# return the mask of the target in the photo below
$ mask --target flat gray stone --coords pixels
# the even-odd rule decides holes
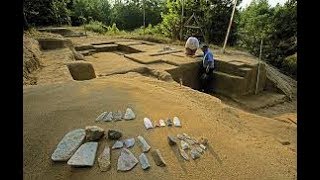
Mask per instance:
[[[111,158],[110,149],[108,145],[106,145],[103,151],[98,158],[98,162],[100,170],[101,171],[106,171],[110,170],[111,166]]]
[[[110,112],[105,116],[104,116],[102,121],[106,122],[110,122],[114,119],[113,118],[112,112]]]
[[[127,108],[125,113],[124,118],[126,120],[131,120],[135,119],[136,116],[135,115],[131,108]]]
[[[133,138],[128,139],[124,140],[124,143],[127,149],[128,148],[133,147],[135,143],[135,139]]]
[[[104,129],[97,126],[87,126],[85,127],[86,135],[86,140],[88,141],[92,141],[99,140],[104,134]]]
[[[120,131],[114,130],[108,130],[108,139],[115,140],[117,140],[122,137],[122,133]]]
[[[167,136],[169,137],[167,137],[169,145],[172,145],[170,146],[175,145],[178,143],[178,139],[176,137],[169,135]]]
[[[126,171],[130,170],[139,162],[138,160],[128,149],[124,148],[123,148],[120,155],[118,159],[117,170],[122,171]]]
[[[150,166],[147,156],[146,157],[145,153],[142,153],[139,157],[139,159],[142,169],[145,170],[149,168],[150,168],[151,164]]]
[[[144,118],[144,124],[146,129],[149,130],[147,129],[152,129],[153,127],[151,120],[148,118]]]
[[[149,151],[151,147],[145,140],[142,136],[139,136],[137,137],[140,143],[139,144],[142,150],[142,152],[148,152]]]
[[[85,143],[79,147],[79,148],[72,157],[68,160],[67,164],[71,166],[78,167],[89,166],[93,166],[95,158],[98,145],[98,142],[87,142]]]
[[[169,126],[169,127],[173,125],[173,123],[171,119],[167,119],[167,123],[166,121],[167,126]]]
[[[193,160],[194,159],[200,158],[200,154],[196,148],[192,148],[190,153]]]
[[[173,122],[174,126],[179,127],[181,127],[181,123],[178,117],[174,117],[173,120]]]
[[[160,119],[159,121],[160,127],[165,127],[166,125],[163,119]]]
[[[107,114],[107,112],[102,112],[104,113],[100,114],[96,120],[97,121],[102,121]]]
[[[185,151],[186,150],[184,150],[180,148],[179,149],[180,154],[185,160],[189,161],[190,159],[188,155]]]
[[[118,149],[123,147],[123,142],[121,141],[116,141],[112,147],[112,149]]]
[[[184,150],[190,148],[189,144],[187,143],[183,140],[181,140],[180,144],[181,142],[181,148]]]
[[[153,151],[152,150],[151,154],[154,160],[156,165],[159,166],[166,166],[166,164],[161,154],[159,149],[157,149]]]
[[[122,112],[119,110],[113,113],[113,120],[116,121],[121,121],[122,119]]]
[[[67,161],[74,153],[82,143],[84,141],[85,137],[86,134],[84,129],[77,129],[67,133],[62,139],[57,146],[54,152],[51,157],[52,160],[55,161]]]

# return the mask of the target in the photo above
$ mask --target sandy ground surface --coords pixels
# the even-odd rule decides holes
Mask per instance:
[[[296,179],[296,117],[296,105],[292,103],[267,108],[259,110],[260,116],[242,111],[224,104],[225,103],[241,109],[224,99],[205,94],[184,86],[180,87],[178,83],[162,81],[136,73],[118,74],[98,78],[86,81],[73,81],[65,64],[71,62],[69,49],[63,49],[43,52],[42,68],[33,74],[38,78],[38,85],[32,86],[24,86],[24,122],[24,179],[31,179],[186,179]],[[88,125],[97,125],[105,129],[118,129],[124,133],[123,139],[143,135],[152,147],[151,151],[159,148],[167,163],[167,167],[159,167],[155,165],[150,153],[146,153],[152,167],[147,171],[143,171],[139,163],[133,170],[124,173],[116,171],[116,164],[120,151],[116,150],[111,152],[112,169],[107,172],[100,172],[97,163],[91,168],[71,168],[65,163],[53,163],[50,158],[57,144],[66,133],[77,128],[83,128]],[[200,159],[188,162],[183,160],[176,151],[167,144],[167,135],[174,135],[184,132],[195,137],[205,136],[209,139],[209,148]],[[112,73],[133,68],[145,66],[144,65],[131,61],[119,55],[111,53],[99,53],[85,58],[94,65],[96,74]],[[138,116],[135,120],[110,123],[96,123],[95,120],[99,114],[105,111],[115,111],[119,109],[124,111],[126,107],[132,107]],[[143,125],[143,117],[150,117],[153,121],[157,119],[178,116],[182,121],[182,128],[172,128],[166,127],[146,131]],[[96,42],[101,39],[88,37],[73,39],[78,43]],[[98,156],[107,142],[110,147],[114,142],[103,139],[99,142]],[[160,64],[154,64],[155,68],[162,70],[172,66],[161,62]],[[131,150],[137,158],[142,152],[136,144]],[[291,142],[283,146],[282,142]]]
[[[24,175],[25,179],[142,179],[183,179],[187,178],[194,179],[296,179],[296,126],[291,123],[283,123],[240,111],[224,105],[215,97],[195,91],[187,87],[181,87],[175,82],[168,83],[134,73],[129,73],[124,75],[116,75],[87,81],[31,86],[24,88]],[[92,168],[83,168],[77,169],[68,167],[65,163],[54,163],[49,159],[57,144],[67,132],[76,128],[83,128],[88,125],[98,125],[105,129],[118,129],[124,132],[124,138],[135,137],[142,134],[154,149],[160,149],[167,163],[166,167],[156,167],[149,152],[147,155],[152,166],[149,171],[144,172],[139,165],[129,172],[116,172],[116,162],[119,155],[119,150],[112,151],[112,169],[107,172],[99,172],[97,161]],[[167,135],[171,134],[184,133],[197,137],[207,137],[211,145],[201,158],[195,161],[185,162],[167,143]],[[101,112],[120,109],[124,110],[127,106],[132,107],[138,116],[135,120],[110,123],[94,123],[95,119]],[[182,128],[171,128],[167,127],[145,131],[143,124],[143,117],[150,117],[153,121],[157,119],[178,116],[182,121]],[[99,143],[98,156],[102,151],[106,142],[105,138]],[[132,150],[136,157],[142,152],[136,145]],[[290,145],[283,146],[279,141],[289,141]],[[109,146],[113,144],[108,141]]]

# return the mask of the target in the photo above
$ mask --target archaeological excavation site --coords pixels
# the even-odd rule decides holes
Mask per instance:
[[[135,39],[115,38],[82,32],[71,28],[44,28],[38,30],[36,34],[23,34],[23,107],[24,179],[187,179],[295,179],[297,173],[296,158],[297,148],[296,81],[283,74],[279,70],[249,54],[238,50],[231,50],[224,54],[217,48],[209,47],[214,55],[213,79],[210,84],[210,92],[201,92],[200,87],[200,68],[204,54],[198,49],[195,56],[186,56],[184,45],[164,44]]]

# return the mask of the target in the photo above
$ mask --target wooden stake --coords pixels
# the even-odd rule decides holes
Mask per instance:
[[[227,42],[228,38],[232,23],[234,14],[235,12],[236,7],[237,3],[237,0],[235,0],[231,16],[229,24],[226,35],[224,42],[223,49],[222,48],[222,53],[225,53],[225,49]]]

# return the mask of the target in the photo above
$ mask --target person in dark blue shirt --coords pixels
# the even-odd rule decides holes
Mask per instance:
[[[207,44],[203,44],[202,43],[201,48],[204,54],[203,53],[203,57],[200,69],[200,90],[204,92],[210,92],[210,85],[212,81],[213,77],[214,63],[214,58],[213,54],[208,47],[208,45]]]

